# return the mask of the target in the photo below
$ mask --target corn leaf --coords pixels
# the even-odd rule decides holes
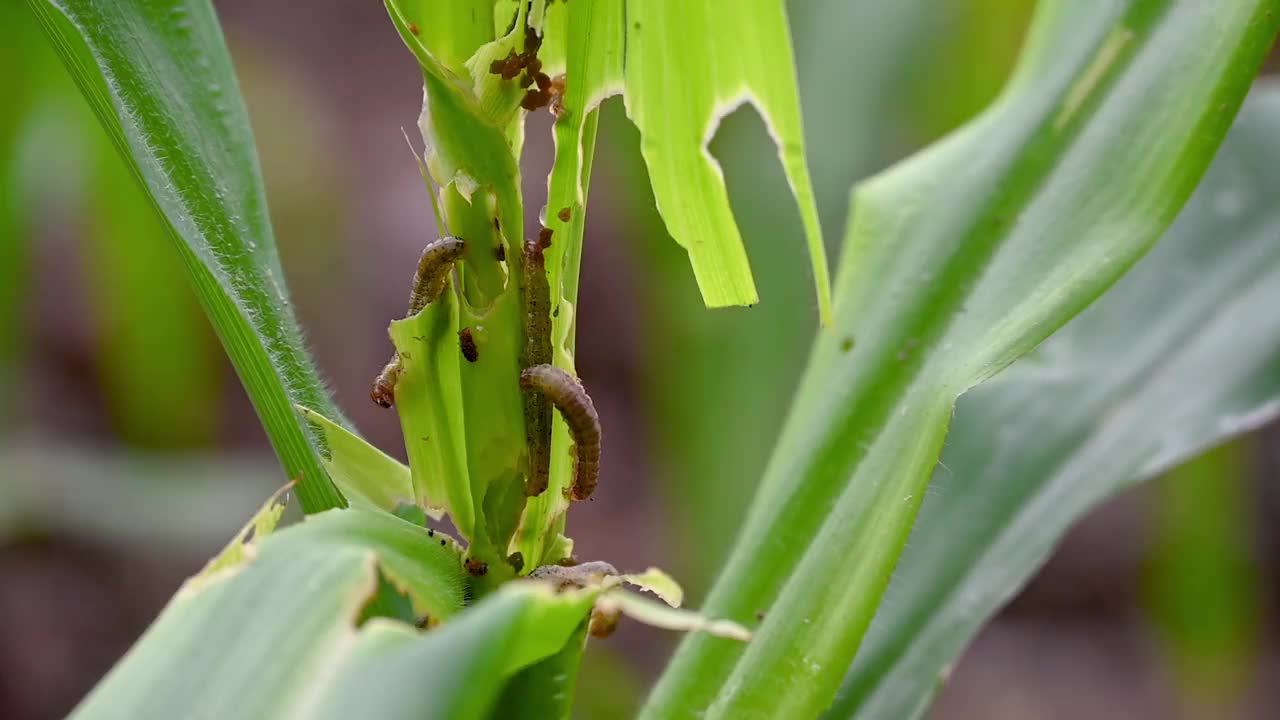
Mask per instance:
[[[297,492],[305,511],[316,512],[345,504],[322,467],[316,439],[293,408],[298,403],[341,421],[304,348],[301,333],[289,307],[283,272],[278,260],[249,123],[219,25],[208,0],[161,0],[143,3],[103,3],[86,0],[31,0],[27,1],[66,65],[166,224],[195,292],[238,372],[288,476],[299,480]]]
[[[1280,215],[1267,190],[1280,182],[1280,150],[1274,142],[1280,127],[1280,86],[1255,91],[1200,189],[1158,247],[1095,305],[993,381],[966,394],[958,404],[954,427],[933,481],[939,490],[927,497],[886,597],[829,717],[918,717],[947,669],[980,626],[1033,574],[1074,520],[1101,501],[1222,441],[1280,415],[1280,318],[1273,310],[1280,302]]]
[[[787,19],[781,0],[686,2],[679,0],[645,0],[627,2],[625,96],[628,114],[642,133],[642,148],[657,204],[672,236],[687,250],[705,302],[712,307],[755,304],[758,299],[740,234],[734,220],[722,173],[706,148],[721,118],[743,103],[752,102],[768,124],[792,190],[801,211],[823,325],[830,324],[831,312],[827,262],[814,196],[805,159],[799,101]]]
[[[1193,0],[1136,0],[1102,5],[1049,0],[1040,4],[1019,68],[999,99],[983,114],[945,140],[858,187],[837,283],[835,331],[820,336],[792,412],[731,559],[708,599],[707,614],[747,623],[761,610],[767,614],[747,647],[699,636],[687,637],[650,698],[647,717],[803,717],[816,715],[830,704],[866,630],[906,540],[939,454],[956,398],[1034,347],[1097,297],[1145,252],[1171,223],[1204,172],[1275,35],[1279,2],[1264,0],[1206,4]]]

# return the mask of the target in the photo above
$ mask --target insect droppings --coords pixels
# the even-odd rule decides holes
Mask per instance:
[[[574,459],[574,481],[567,493],[572,501],[587,500],[593,492],[598,482],[602,435],[599,417],[591,399],[578,379],[559,368],[546,364],[526,368],[520,375],[520,384],[522,388],[545,396],[560,413],[568,426],[574,443],[571,449]]]
[[[473,363],[478,360],[478,350],[470,327],[465,327],[458,333],[460,346],[463,357],[469,362]]]

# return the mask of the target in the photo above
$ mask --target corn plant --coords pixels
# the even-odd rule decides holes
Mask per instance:
[[[371,398],[399,414],[408,466],[363,441],[321,385],[289,306],[246,115],[217,20],[208,0],[27,0],[152,203],[255,408],[307,520],[279,530],[283,494],[272,498],[201,572],[187,581],[136,646],[77,708],[75,717],[568,717],[583,647],[625,617],[688,633],[642,709],[643,717],[918,717],[968,638],[1036,568],[1072,521],[1108,495],[1271,417],[1280,409],[1279,224],[1265,191],[1276,184],[1280,95],[1259,88],[1195,201],[1187,203],[1225,139],[1280,25],[1280,0],[1041,0],[1012,78],[989,108],[944,139],[855,187],[834,283],[830,283],[815,193],[809,176],[787,17],[781,1],[579,0],[385,0],[390,24],[423,71],[420,155],[424,195],[443,237],[426,237],[416,272],[406,272],[407,314],[389,325],[388,364],[371,382]],[[791,242],[812,268],[819,326],[805,375],[752,505],[701,613],[683,609],[679,584],[659,569],[623,573],[566,535],[567,514],[610,479],[599,476],[603,429],[573,362],[579,271],[600,103],[619,94],[640,135],[651,188],[668,233],[683,247],[708,307],[771,302],[758,297],[722,175],[705,147],[721,116],[747,102],[769,127],[802,222]],[[528,112],[553,113],[555,157],[540,227],[526,228],[519,161]],[[913,1],[892,12],[900,20],[929,9]],[[819,10],[843,21],[844,3],[821,2]],[[735,493],[736,478],[702,478]]]

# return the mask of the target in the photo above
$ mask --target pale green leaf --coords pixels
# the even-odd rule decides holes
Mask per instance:
[[[915,717],[923,713],[935,688],[980,626],[1033,574],[1074,520],[1108,497],[1235,434],[1249,430],[1280,414],[1280,275],[1280,213],[1269,192],[1280,183],[1280,87],[1256,90],[1198,192],[1158,247],[1099,302],[997,378],[961,397],[947,448],[908,545],[870,631],[828,716],[835,718]]]
[[[1051,0],[1041,4],[1018,71],[1000,99],[979,117],[940,143],[858,188],[838,278],[835,331],[820,336],[795,405],[733,555],[707,602],[706,613],[744,622],[760,610],[768,614],[746,648],[698,636],[687,637],[645,709],[648,717],[808,717],[829,705],[872,617],[906,539],[941,448],[956,397],[1030,349],[1103,292],[1157,240],[1200,179],[1274,36],[1280,2],[1256,0],[1206,5],[1196,0],[1138,0],[1100,5]]]
[[[642,133],[642,148],[656,202],[672,236],[687,250],[705,302],[711,307],[754,304],[758,300],[741,237],[733,217],[722,173],[706,148],[721,118],[743,103],[752,103],[768,124],[801,213],[817,290],[819,311],[824,325],[830,324],[831,312],[827,265],[817,211],[804,154],[803,133],[788,24],[781,0],[718,0],[693,4],[679,0],[634,0],[626,4],[627,26],[625,95],[628,113]]]
[[[621,589],[602,594],[596,602],[596,607],[606,612],[618,612],[638,622],[652,627],[685,632],[700,632],[712,637],[745,643],[751,640],[752,633],[741,624],[728,620],[710,618],[702,613],[670,606]]]
[[[318,426],[325,442],[327,456],[322,455],[322,461],[331,478],[352,505],[394,511],[400,504],[416,504],[418,499],[414,491],[409,467],[386,454],[363,439],[311,409],[299,406],[298,410],[304,418]],[[424,511],[438,521],[443,515],[442,508],[423,505]]]
[[[356,621],[377,590],[379,573],[408,595],[416,611],[437,619],[448,619],[462,609],[463,579],[456,549],[441,546],[428,532],[384,513],[353,509],[331,511],[266,537],[242,563],[182,588],[140,640],[72,714],[77,718],[202,717],[232,718],[321,717],[335,701],[368,702],[434,693],[441,706],[467,690],[454,683],[432,682],[429,676],[419,676],[415,683],[396,683],[408,663],[422,659],[389,652],[365,652],[391,634],[408,643],[409,656],[424,652],[419,646],[447,636],[443,631],[421,634],[408,625],[377,620],[358,628]],[[502,642],[526,650],[521,660],[555,652],[554,638],[540,638],[533,648],[524,648],[521,634],[502,628],[495,630]],[[432,649],[443,659],[469,646],[446,642]],[[343,683],[360,680],[357,690]],[[486,626],[483,612],[476,618]]]
[[[579,594],[553,595],[537,585],[518,583],[510,585],[432,632],[418,637],[403,625],[376,620],[369,624],[354,648],[351,659],[317,703],[312,717],[338,719],[366,717],[388,720],[435,718],[442,720],[464,720],[490,717],[508,678],[548,657],[579,651],[580,643],[573,638],[590,609],[590,596]]]
[[[672,607],[678,608],[683,604],[684,593],[679,584],[667,572],[655,567],[651,567],[642,573],[621,575],[621,579],[627,583],[653,594]]]
[[[230,542],[214,557],[208,561],[202,570],[185,584],[184,589],[189,592],[194,591],[202,584],[217,576],[220,572],[234,568],[252,557],[253,545],[259,542],[274,531],[282,516],[287,502],[287,496],[281,498],[292,486],[285,486],[267,499],[264,503]]]
[[[412,317],[392,323],[390,332],[403,368],[395,387],[395,408],[399,415],[412,476],[411,483],[416,502],[421,508],[445,509],[464,538],[476,538],[476,514],[465,455],[466,442],[462,391],[457,381],[461,360],[456,333],[458,305],[455,294],[446,291],[440,298]]]

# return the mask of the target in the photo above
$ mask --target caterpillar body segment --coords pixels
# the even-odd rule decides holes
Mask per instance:
[[[595,489],[598,482],[602,435],[599,416],[590,397],[577,379],[563,370],[548,364],[527,367],[521,374],[520,382],[522,389],[546,398],[560,412],[568,427],[574,442],[572,450],[574,457],[574,479],[568,495],[572,501],[580,501],[588,499]]]
[[[462,258],[467,248],[465,241],[459,238],[446,236],[427,245],[420,256],[417,266],[410,295],[407,317],[414,315],[443,294],[449,283],[454,264]],[[390,409],[394,403],[394,389],[402,369],[400,358],[397,352],[374,380],[370,395],[371,399],[379,406]]]

